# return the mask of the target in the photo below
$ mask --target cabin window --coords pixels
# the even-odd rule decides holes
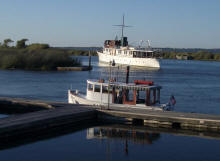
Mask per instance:
[[[121,50],[118,50],[118,53],[121,54]]]
[[[95,85],[95,90],[93,91],[97,92],[100,92],[100,85]]]
[[[108,93],[108,86],[102,86],[102,93]],[[112,92],[111,88],[109,93],[113,93]]]
[[[139,57],[142,58],[143,54],[143,52],[139,52]]]
[[[146,58],[146,53],[144,52],[141,53],[142,57],[142,58]]]
[[[132,90],[128,90],[130,91],[127,91],[126,97],[126,101],[133,101],[134,95],[134,91]]]
[[[148,52],[147,55],[147,57],[152,57],[152,52]]]
[[[137,100],[135,101],[139,104],[141,104],[145,103],[146,97],[146,91],[137,91],[137,96],[136,94]]]
[[[88,90],[93,91],[93,85],[92,84],[88,84]]]
[[[133,57],[137,57],[137,52],[135,50],[133,53]]]

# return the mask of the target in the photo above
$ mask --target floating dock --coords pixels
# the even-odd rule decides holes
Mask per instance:
[[[88,71],[92,70],[92,66],[81,66],[77,67],[57,67],[57,71]]]
[[[61,127],[68,126],[74,127],[75,126],[80,126],[88,124],[92,122],[101,121],[107,121],[119,123],[120,122],[128,122],[140,125],[144,125],[150,127],[155,127],[167,129],[179,129],[196,131],[201,132],[210,132],[220,134],[220,115],[203,114],[195,113],[172,112],[168,111],[158,111],[152,110],[134,109],[111,106],[110,104],[110,108],[98,106],[80,105],[63,103],[26,100],[18,99],[0,99],[0,111],[3,106],[5,112],[7,107],[13,106],[13,109],[27,111],[31,108],[30,112],[22,114],[14,115],[4,118],[0,119],[0,145],[4,141],[8,141],[12,138],[14,139],[20,136],[25,136],[28,134],[34,134],[40,131],[52,129],[56,129]]]
[[[166,111],[142,110],[144,109],[131,109],[115,108],[117,107],[109,109],[108,111],[105,107],[105,110],[97,110],[102,114],[99,114],[97,118],[111,121],[115,120],[117,123],[117,121],[121,121],[123,122],[127,120],[139,124],[155,127],[173,128],[186,129],[200,131],[213,131],[220,132],[220,115],[203,114],[197,113],[186,113],[182,112]]]
[[[96,111],[86,106],[73,106],[69,104],[54,104],[54,107],[57,106],[57,108],[52,108],[47,110],[43,110],[39,111],[16,115],[0,119],[0,142],[5,141],[5,138],[9,139],[19,137],[20,135],[24,135],[32,133],[36,133],[43,130],[55,128],[65,126],[73,126],[78,125],[84,122],[88,122],[96,119]]]

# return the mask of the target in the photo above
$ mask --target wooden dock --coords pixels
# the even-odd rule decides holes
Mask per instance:
[[[197,113],[186,113],[182,112],[166,111],[140,110],[142,109],[133,109],[117,107],[111,108],[108,111],[106,106],[103,110],[103,108],[98,110],[99,111],[98,118],[100,119],[118,122],[121,121],[121,122],[132,121],[135,123],[154,127],[175,128],[187,129],[199,131],[211,131],[220,132],[220,115],[203,114]]]
[[[150,127],[154,127],[167,129],[169,132],[169,129],[176,129],[189,130],[201,132],[207,132],[211,133],[220,134],[220,115],[216,115],[193,113],[174,112],[149,110],[137,109],[125,108],[114,106],[110,106],[110,108],[97,106],[81,105],[76,105],[64,103],[38,101],[17,99],[6,99],[0,98],[0,110],[3,106],[4,111],[8,107],[10,112],[12,109],[16,109],[18,112],[8,117],[0,119],[0,146],[4,141],[9,142],[20,137],[40,133],[45,130],[53,132],[54,129],[58,129],[64,127],[70,127],[72,128],[77,126],[88,125],[92,122],[102,121],[109,122],[107,121],[119,123],[122,122],[127,122]],[[18,111],[20,110],[25,112],[22,114],[15,114],[18,113],[22,113]],[[11,105],[14,108],[10,109]],[[24,113],[28,111],[28,113]]]
[[[81,66],[77,67],[57,67],[57,71],[88,71],[92,70],[92,66]]]
[[[66,104],[55,104],[53,105],[58,107],[50,109],[34,112],[27,113],[23,114],[15,115],[8,117],[0,119],[0,142],[5,141],[5,138],[9,139],[13,138],[13,139],[19,136],[25,135],[29,133],[35,133],[46,129],[50,129],[65,126],[71,126],[78,125],[84,123],[88,123],[96,119],[96,110],[92,109],[87,106],[83,106]]]

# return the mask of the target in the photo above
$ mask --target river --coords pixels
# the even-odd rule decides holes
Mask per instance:
[[[220,140],[216,137],[211,139],[189,134],[179,134],[161,131],[157,131],[146,129],[142,130],[128,127],[121,127],[118,125],[113,125],[105,127],[93,125],[95,128],[81,130],[76,132],[53,138],[22,145],[8,149],[4,149],[0,150],[0,155],[5,161],[9,160],[18,161],[30,160],[32,161],[51,160],[56,161],[61,160],[65,161],[76,160],[162,160],[197,160],[204,161],[209,160],[216,161],[220,159],[220,155],[218,151],[220,148]],[[130,78],[130,82],[136,79],[149,80],[153,81],[163,87],[161,94],[161,102],[166,103],[169,99],[170,95],[175,95],[176,102],[175,111],[220,114],[220,62],[201,61],[161,60],[161,69],[137,68],[131,66]],[[70,88],[75,89],[79,89],[85,92],[87,79],[94,79],[107,78],[109,75],[109,67],[99,66],[97,57],[92,57],[93,71],[80,71],[74,72],[66,71],[40,72],[36,71],[0,70],[0,97],[10,97],[57,101],[67,102],[67,90]],[[112,75],[121,81],[125,81],[125,67],[116,65],[117,67],[112,68]],[[88,57],[78,57],[84,64],[88,63]]]

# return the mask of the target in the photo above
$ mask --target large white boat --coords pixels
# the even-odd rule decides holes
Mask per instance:
[[[116,109],[123,108],[130,108],[156,110],[170,110],[170,105],[164,104],[160,104],[160,91],[162,87],[158,85],[155,85],[154,82],[150,81],[145,81],[135,80],[134,83],[125,83],[113,81],[108,82],[110,81],[105,82],[104,80],[87,80],[87,87],[86,94],[83,93],[77,90],[68,90],[68,103],[77,104],[83,104],[99,106],[115,108],[114,107],[118,108]]]
[[[152,49],[150,46],[149,40],[148,42],[147,40],[148,44],[146,48],[138,47],[133,47],[129,46],[128,42],[127,37],[124,37],[123,33],[124,27],[129,27],[125,25],[124,24],[124,15],[123,17],[123,21],[122,25],[116,25],[122,27],[122,33],[121,40],[117,40],[117,38],[114,40],[107,40],[104,42],[104,46],[102,51],[100,52],[96,52],[98,53],[99,61],[105,63],[114,62],[117,64],[122,64],[127,65],[138,66],[149,67],[160,68],[160,63],[158,58],[160,55],[157,51]]]

